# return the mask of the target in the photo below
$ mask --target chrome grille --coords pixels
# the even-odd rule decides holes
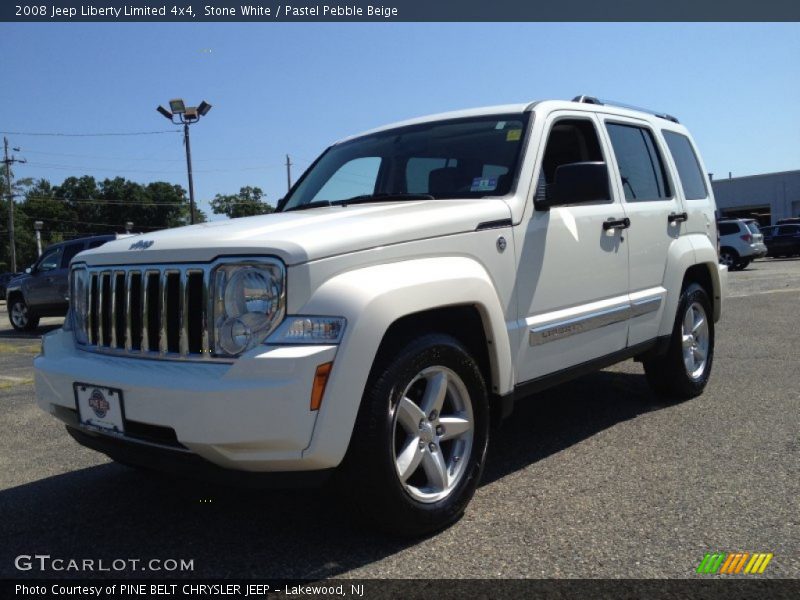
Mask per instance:
[[[211,272],[207,265],[131,265],[133,266],[93,267],[86,268],[88,278],[84,290],[85,315],[75,321],[75,327],[81,330],[76,339],[85,349],[100,352],[154,358],[203,360],[212,357],[208,326],[211,308],[209,291]]]

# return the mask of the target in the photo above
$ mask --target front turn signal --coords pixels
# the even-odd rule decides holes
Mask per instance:
[[[319,410],[327,383],[332,367],[332,361],[318,366],[316,370],[313,382],[310,405],[310,409],[313,411]]]

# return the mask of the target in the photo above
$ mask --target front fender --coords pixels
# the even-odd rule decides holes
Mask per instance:
[[[328,280],[319,287],[298,313],[344,316],[347,320],[347,328],[338,352],[309,447],[304,452],[303,457],[321,468],[337,466],[345,455],[370,370],[385,332],[399,318],[426,310],[456,305],[475,304],[481,315],[487,339],[494,386],[499,394],[512,390],[512,363],[504,313],[496,291],[486,270],[475,260],[460,256],[419,259],[371,266],[342,273]]]

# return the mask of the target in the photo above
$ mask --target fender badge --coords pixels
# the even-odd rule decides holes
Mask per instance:
[[[130,245],[129,250],[144,250],[150,248],[155,242],[151,240],[140,240]]]
[[[498,251],[502,253],[506,248],[507,244],[506,239],[502,236],[500,236],[497,240],[496,244],[497,246]]]

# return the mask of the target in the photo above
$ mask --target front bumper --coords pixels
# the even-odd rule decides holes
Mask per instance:
[[[137,448],[157,447],[175,452],[189,453],[225,469],[260,472],[269,471],[306,471],[319,469],[321,464],[303,457],[303,452],[310,444],[318,412],[310,410],[310,394],[317,365],[333,361],[337,346],[260,347],[230,363],[178,362],[109,356],[77,349],[69,332],[59,330],[43,337],[43,353],[34,360],[37,398],[39,406],[74,428],[79,426],[72,383],[83,382],[122,390],[126,435],[121,437],[129,454]],[[100,438],[115,438],[113,434],[101,434]]]

